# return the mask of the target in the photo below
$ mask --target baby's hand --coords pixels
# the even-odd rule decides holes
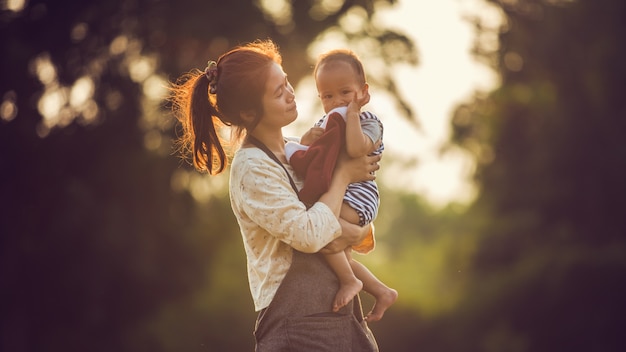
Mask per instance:
[[[347,113],[349,117],[351,113],[361,114],[360,113],[360,109],[369,102],[370,98],[369,92],[367,90],[364,95],[359,97],[356,92],[353,99],[348,105],[348,109]]]
[[[320,138],[324,131],[324,129],[320,127],[313,127],[307,131],[301,138],[300,144],[309,146],[310,145],[316,140]]]

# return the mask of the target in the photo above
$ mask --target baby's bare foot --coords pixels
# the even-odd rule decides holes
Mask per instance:
[[[372,310],[364,319],[368,322],[372,322],[379,321],[383,316],[385,311],[394,303],[398,296],[397,290],[389,288],[383,292],[385,293],[376,296],[376,301]]]
[[[355,278],[349,282],[341,283],[338,291],[335,297],[333,304],[333,312],[336,312],[351,301],[363,288],[363,284],[361,280]]]

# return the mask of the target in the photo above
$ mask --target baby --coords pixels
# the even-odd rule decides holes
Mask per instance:
[[[327,188],[338,155],[345,144],[347,154],[351,157],[358,157],[371,154],[381,154],[384,148],[382,142],[383,126],[380,120],[372,113],[367,111],[359,113],[354,107],[348,108],[350,103],[355,104],[369,94],[362,63],[352,51],[339,49],[330,51],[320,56],[314,70],[317,89],[326,115],[302,137],[300,143],[290,142],[286,145],[287,158],[296,173],[304,178],[304,185],[299,194],[300,199],[306,204],[313,204]],[[329,264],[338,277],[340,286],[333,303],[333,311],[337,311],[351,300],[363,289],[377,299],[375,305],[365,318],[368,322],[379,321],[385,312],[397,299],[397,291],[386,286],[362,264],[352,258],[351,253],[353,249],[360,253],[367,253],[375,247],[374,234],[372,221],[377,217],[379,202],[379,194],[377,185],[373,180],[350,184],[346,192],[341,210],[340,217],[349,222],[363,226],[370,224],[371,228],[369,235],[361,244],[347,248],[342,252],[325,255]]]

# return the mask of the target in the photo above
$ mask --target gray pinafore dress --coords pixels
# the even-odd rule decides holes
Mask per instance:
[[[261,311],[257,319],[254,334],[256,342],[256,352],[378,352],[378,347],[374,338],[363,317],[360,299],[358,295],[346,306],[336,313],[330,309],[339,285],[337,277],[320,254],[307,254],[294,250],[292,264],[269,306]]]
[[[292,263],[269,306],[259,312],[254,333],[256,344],[255,352],[378,352],[378,346],[371,332],[363,318],[361,303],[358,294],[351,302],[335,314],[331,309],[333,300],[339,287],[339,281],[321,254],[306,254],[293,249]],[[265,145],[249,134],[247,140],[262,150],[284,169],[295,192],[299,192],[291,176],[278,159]]]

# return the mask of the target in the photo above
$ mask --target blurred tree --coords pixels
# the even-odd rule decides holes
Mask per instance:
[[[202,178],[171,155],[172,121],[163,114],[163,85],[181,73],[204,65],[235,44],[271,36],[282,48],[286,70],[294,84],[310,72],[309,44],[329,30],[341,32],[339,21],[348,14],[362,18],[362,27],[352,29],[346,39],[354,45],[366,45],[387,64],[375,77],[395,93],[389,69],[399,62],[417,63],[414,44],[403,34],[380,27],[371,18],[378,6],[393,4],[396,0],[355,0],[330,3],[321,1],[223,1],[157,0],[57,1],[33,0],[1,2],[0,20],[0,96],[0,311],[0,349],[8,351],[114,351],[251,350],[254,313],[248,291],[241,242],[221,178]],[[398,94],[398,104],[406,106]]]
[[[619,0],[537,0],[492,1],[506,17],[499,35],[499,49],[493,53],[478,45],[477,53],[501,73],[502,86],[489,94],[477,94],[474,101],[458,107],[453,118],[454,142],[475,154],[478,165],[476,180],[481,189],[478,199],[466,216],[490,219],[472,230],[481,236],[474,262],[474,282],[455,315],[453,330],[439,350],[490,351],[623,351],[626,346],[618,328],[626,323],[626,283],[623,279],[626,273],[626,142],[622,136],[626,133],[626,67],[626,46],[621,34],[626,32],[626,3]]]

